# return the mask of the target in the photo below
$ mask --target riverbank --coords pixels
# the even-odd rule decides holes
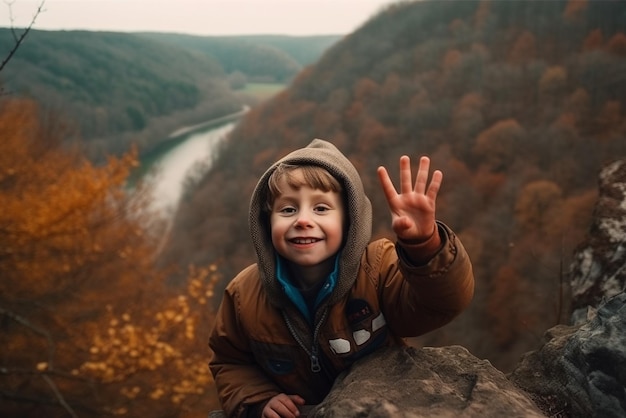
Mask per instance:
[[[150,205],[152,210],[160,213],[165,223],[159,225],[163,229],[157,232],[161,238],[155,256],[158,256],[167,243],[173,225],[173,221],[179,202],[186,190],[209,170],[215,157],[214,153],[218,145],[227,138],[231,130],[235,127],[237,120],[221,120],[218,125],[207,128],[206,123],[201,130],[190,131],[183,135],[184,140],[167,152],[155,158],[151,165],[151,170],[142,176],[152,187],[152,198]]]
[[[154,202],[153,207],[157,209],[175,209],[180,198],[188,187],[200,178],[209,169],[216,156],[216,150],[219,144],[226,139],[236,124],[236,120],[229,122],[223,122],[218,126],[188,134],[183,142],[154,161],[152,170],[146,174],[145,179],[154,185]]]
[[[231,122],[238,119],[250,110],[250,106],[243,106],[242,110],[225,116],[214,119],[198,124],[180,128],[171,133],[168,137],[169,139],[174,140],[180,137],[183,137],[191,133],[201,132],[203,130],[219,126],[227,122]]]
[[[140,156],[140,166],[131,174],[131,178],[129,184],[134,184],[134,182],[148,174],[161,159],[166,155],[186,141],[190,136],[213,130],[237,121],[250,110],[250,106],[243,106],[242,110],[231,114],[209,120],[201,123],[180,128],[174,131],[164,140],[148,152]]]

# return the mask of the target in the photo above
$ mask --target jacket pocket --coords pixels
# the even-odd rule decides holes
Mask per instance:
[[[268,343],[252,340],[250,344],[252,351],[257,363],[268,375],[281,376],[287,375],[296,372],[296,366],[299,356],[298,347],[290,345]]]

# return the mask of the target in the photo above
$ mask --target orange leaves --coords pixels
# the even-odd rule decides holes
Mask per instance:
[[[602,48],[604,44],[604,37],[600,29],[595,29],[590,31],[583,42],[582,47],[583,51],[589,51]]]
[[[190,266],[189,270],[187,294],[192,298],[196,300],[198,304],[205,305],[209,299],[213,298],[215,291],[215,287],[221,277],[217,272],[217,266],[213,264],[206,268],[202,268],[194,266]]]
[[[492,171],[497,172],[502,171],[512,162],[516,155],[516,152],[520,147],[526,133],[523,127],[514,119],[508,119],[499,121],[478,135],[474,148],[474,152],[482,159],[482,163]]]
[[[536,40],[534,35],[529,31],[524,31],[516,40],[509,53],[508,57],[508,61],[513,64],[522,64],[529,63],[531,60],[536,58]]]
[[[189,270],[185,294],[167,296],[158,305],[131,313],[115,314],[112,309],[108,313],[108,326],[96,331],[92,339],[89,351],[91,357],[81,365],[76,373],[84,373],[104,383],[120,383],[120,395],[126,398],[153,402],[160,401],[176,405],[203,394],[214,384],[205,360],[207,352],[196,347],[199,341],[203,348],[212,310],[206,306],[214,294],[214,287],[220,278],[215,265],[200,268],[192,266]],[[145,386],[142,376],[151,375],[150,385]]]
[[[141,185],[129,190],[126,183],[130,170],[137,165],[136,153],[132,151],[121,158],[111,157],[102,165],[93,165],[77,152],[62,148],[63,132],[50,128],[42,120],[36,106],[29,102],[12,100],[0,104],[0,134],[3,140],[3,151],[0,155],[0,309],[2,324],[0,343],[4,348],[2,366],[12,380],[3,389],[8,397],[55,399],[55,393],[61,394],[68,404],[86,405],[99,417],[103,409],[121,415],[137,412],[138,416],[172,416],[192,396],[198,397],[213,384],[205,358],[207,352],[196,345],[209,338],[200,334],[210,323],[213,308],[209,306],[218,276],[216,266],[190,269],[189,288],[173,291],[164,286],[165,270],[154,265],[159,240],[153,240],[161,220],[150,215],[148,200]],[[39,389],[42,374],[47,374],[53,388]],[[42,417],[52,415],[44,404],[34,407]],[[163,403],[174,406],[165,411]],[[18,370],[32,370],[30,375]],[[85,389],[87,378],[91,384]]]
[[[607,47],[610,52],[614,54],[622,57],[626,56],[626,34],[622,33],[616,33],[608,42]]]
[[[167,342],[160,340],[159,335],[169,325],[162,322],[156,326],[145,328],[132,322],[130,314],[125,313],[118,318],[111,315],[108,328],[104,329],[93,337],[92,345],[90,349],[91,359],[80,366],[79,373],[86,373],[104,383],[125,381],[130,376],[141,370],[153,370],[164,365],[165,362],[180,356],[180,352]]]
[[[380,92],[380,88],[378,84],[374,81],[372,79],[363,77],[358,80],[355,84],[353,88],[354,101],[368,103],[376,99]]]
[[[455,49],[450,49],[452,50],[447,51],[443,59],[442,66],[444,72],[448,72],[453,70],[460,65],[462,59],[462,55],[460,51]]]
[[[562,201],[562,191],[560,187],[552,181],[546,180],[541,180],[528,183],[519,194],[515,206],[515,217],[522,230],[527,231],[545,232],[545,228],[552,222],[560,218],[559,214],[561,209]]]
[[[544,71],[539,81],[539,91],[542,97],[546,98],[560,95],[565,89],[568,76],[567,71],[563,66],[552,66]]]
[[[33,115],[36,111],[36,107],[33,102],[13,100],[15,101],[5,101],[0,103],[0,135],[3,139],[3,146],[8,152],[0,153],[0,184],[4,185],[5,181],[13,177],[25,169],[20,163],[28,157],[28,147],[31,143],[35,133],[32,126]]]
[[[482,129],[484,122],[483,110],[485,105],[485,100],[479,93],[468,93],[461,98],[454,107],[451,117],[452,127],[452,131],[460,138],[471,138]]]
[[[507,265],[500,268],[494,277],[492,283],[492,288],[487,300],[487,307],[486,311],[492,322],[492,331],[494,340],[499,347],[503,348],[509,346],[519,338],[520,334],[527,332],[526,327],[530,318],[525,311],[523,302],[519,295],[528,295],[528,284],[526,279],[518,274],[513,267]]]
[[[585,16],[584,15],[588,7],[588,0],[569,0],[563,12],[563,16],[566,21],[575,22],[579,22],[583,20]]]
[[[110,158],[106,165],[97,168],[76,153],[59,147],[63,133],[47,129],[35,105],[26,101],[11,100],[3,103],[0,109],[0,133],[3,139],[3,151],[0,162],[0,228],[4,235],[3,247],[0,251],[1,267],[6,273],[1,288],[6,295],[29,297],[63,290],[70,278],[76,279],[85,265],[101,257],[106,248],[106,239],[95,232],[104,224],[120,223],[120,209],[124,207],[126,197],[122,190],[130,169],[136,164],[136,155],[131,153],[121,158]]]

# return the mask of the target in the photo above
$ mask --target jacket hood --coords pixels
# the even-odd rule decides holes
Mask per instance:
[[[361,178],[352,163],[331,143],[320,139],[314,139],[307,147],[295,150],[273,164],[260,178],[251,197],[249,215],[249,225],[251,236],[256,253],[260,278],[272,304],[280,308],[286,306],[288,299],[276,277],[276,253],[272,244],[269,215],[264,208],[268,195],[268,179],[281,162],[296,165],[313,165],[323,167],[342,184],[346,204],[348,227],[338,266],[339,270],[336,287],[328,300],[329,304],[340,300],[352,286],[357,275],[362,255],[371,238],[372,220],[372,210],[370,201],[365,194]]]

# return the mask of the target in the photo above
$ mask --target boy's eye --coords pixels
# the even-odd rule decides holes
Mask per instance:
[[[293,207],[283,207],[278,210],[278,213],[283,214],[292,214],[296,212],[296,209]]]
[[[330,210],[330,208],[326,206],[317,206],[314,208],[315,212],[325,212]]]

